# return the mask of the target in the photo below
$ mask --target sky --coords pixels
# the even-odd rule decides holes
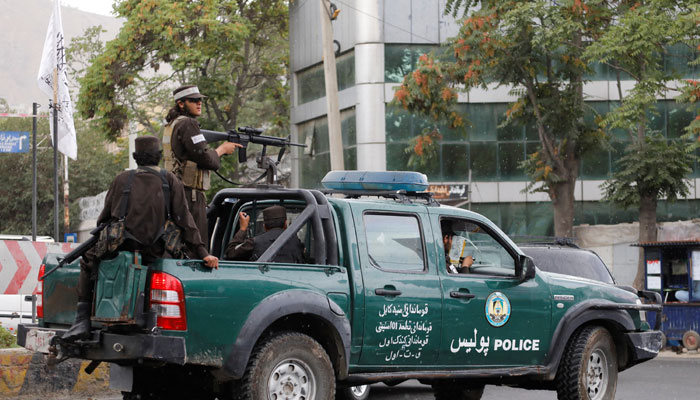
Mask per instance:
[[[102,15],[111,16],[112,5],[115,0],[60,0],[62,6],[68,6],[79,9],[83,11],[89,12]]]

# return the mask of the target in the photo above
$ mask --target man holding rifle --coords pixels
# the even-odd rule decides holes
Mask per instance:
[[[231,153],[243,145],[226,141],[218,146],[215,150],[210,148],[200,130],[199,124],[195,118],[201,115],[203,96],[195,85],[184,85],[173,91],[175,103],[174,107],[170,109],[166,117],[166,125],[163,136],[164,165],[166,169],[172,172],[183,182],[189,209],[199,230],[201,238],[208,249],[209,243],[206,210],[206,198],[204,192],[210,188],[210,171],[219,169],[221,156]]]

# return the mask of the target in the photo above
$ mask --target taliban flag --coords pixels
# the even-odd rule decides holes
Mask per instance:
[[[49,23],[42,55],[41,63],[37,78],[38,86],[54,103],[54,107],[51,107],[50,122],[52,141],[54,136],[53,113],[57,111],[58,127],[58,139],[57,150],[74,160],[77,158],[77,144],[73,116],[73,108],[67,84],[67,80],[65,52],[65,44],[61,19],[60,0],[54,0],[54,8]]]

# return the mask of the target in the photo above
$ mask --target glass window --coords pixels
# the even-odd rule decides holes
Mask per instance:
[[[501,227],[507,232],[514,235],[523,236],[528,234],[527,227],[527,212],[526,203],[522,202],[517,203],[500,203],[501,213],[501,220],[502,224]]]
[[[692,78],[696,77],[698,71],[698,67],[689,65],[688,63],[694,60],[699,56],[698,51],[685,44],[677,44],[667,48],[667,52],[664,56],[664,65],[666,73],[678,74],[684,78]]]
[[[592,149],[584,156],[582,161],[581,176],[582,179],[607,179],[610,170],[609,165],[609,151],[604,148],[603,149],[597,148],[599,149]]]
[[[493,105],[496,121],[496,131],[498,140],[523,140],[524,134],[524,129],[522,125],[518,125],[513,123],[505,125],[507,118],[506,111],[508,110],[509,104],[502,103]]]
[[[685,105],[676,103],[672,101],[667,101],[667,111],[668,115],[667,136],[669,138],[679,138],[686,133],[685,129],[692,121],[695,117],[694,113],[687,110]]]
[[[448,252],[451,256],[455,254],[461,255],[460,260],[469,256],[474,260],[469,268],[469,274],[481,274],[514,277],[515,273],[515,259],[502,244],[498,242],[486,228],[474,222],[460,219],[450,219],[441,219],[442,235],[452,235],[452,245]]]
[[[405,152],[405,149],[408,145],[408,143],[387,143],[386,148],[387,170],[390,171],[396,171],[409,170],[408,166],[408,162],[409,154]]]
[[[442,144],[442,177],[444,182],[464,182],[468,181],[468,166],[469,148],[467,144]]]
[[[467,110],[467,120],[471,122],[471,126],[468,129],[469,139],[473,141],[477,140],[482,141],[495,141],[497,129],[498,121],[497,111],[493,104],[469,104]]]
[[[497,179],[497,159],[496,155],[497,149],[497,143],[470,143],[470,156],[472,172],[472,177],[473,181],[493,181]]]
[[[297,82],[298,86],[297,95],[297,103],[303,104],[319,98],[325,97],[325,79],[323,67],[323,63],[320,63],[306,69],[297,73]],[[354,52],[351,51],[336,58],[336,67],[338,90],[343,90],[355,85],[354,68]]]
[[[419,272],[426,270],[423,240],[420,225],[416,216],[412,215],[388,215],[365,213],[363,218],[369,258],[371,263],[377,268],[384,270],[402,272],[408,271]]]
[[[521,162],[525,160],[525,144],[521,142],[517,143],[498,143],[499,154],[498,155],[500,175],[501,180],[508,181],[517,181],[526,180],[526,174],[519,166]]]
[[[421,55],[432,52],[440,53],[443,51],[438,45],[421,45],[399,44],[385,44],[385,82],[402,82],[405,75],[414,70]]]

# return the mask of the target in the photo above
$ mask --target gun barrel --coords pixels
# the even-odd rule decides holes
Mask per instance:
[[[225,141],[229,139],[229,135],[227,133],[209,130],[200,130],[200,131],[203,135],[204,136],[207,143],[211,143],[221,141]]]
[[[301,147],[306,147],[306,144],[293,143],[287,138],[255,134],[235,133],[229,133],[207,130],[200,130],[208,144],[211,143],[220,141],[229,140],[232,138],[238,139],[243,138],[247,138],[249,142],[254,143],[279,147],[288,146],[286,145]]]

